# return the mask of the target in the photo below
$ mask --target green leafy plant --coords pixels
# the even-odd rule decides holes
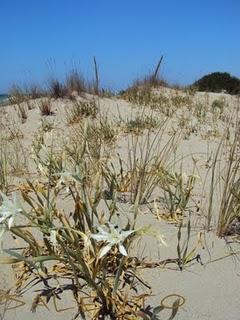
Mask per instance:
[[[41,286],[32,302],[32,312],[42,304],[47,307],[48,302],[52,300],[57,310],[57,299],[64,293],[68,291],[72,292],[76,305],[76,313],[75,317],[80,316],[84,319],[108,319],[129,319],[133,316],[137,317],[144,303],[144,298],[147,294],[142,295],[138,288],[138,283],[144,284],[136,274],[136,266],[131,264],[132,258],[128,256],[131,243],[142,234],[142,230],[134,228],[138,214],[138,202],[135,203],[135,213],[132,221],[121,228],[107,222],[110,208],[112,208],[111,215],[118,216],[118,210],[116,206],[111,206],[106,200],[106,208],[104,213],[99,211],[99,205],[102,200],[102,176],[100,170],[98,175],[89,176],[88,164],[82,158],[83,164],[77,172],[71,172],[66,169],[57,175],[58,183],[54,185],[51,184],[51,175],[55,175],[54,168],[46,173],[47,185],[29,181],[20,187],[22,201],[13,193],[11,199],[5,195],[1,193],[0,222],[5,231],[1,235],[1,241],[7,231],[15,237],[24,241],[24,249],[13,248],[5,249],[3,245],[3,252],[8,255],[1,258],[0,262],[6,264],[13,264],[17,277],[16,287],[19,295],[23,294],[29,287]],[[72,214],[67,216],[58,204],[58,200],[63,192],[67,192],[71,198]],[[16,223],[17,217],[23,216],[25,223]],[[34,230],[39,232],[36,238]],[[24,209],[20,203],[25,202]]]
[[[190,209],[189,204],[189,200],[191,199],[192,193],[195,183],[197,176],[193,175],[188,176],[183,173],[174,173],[172,174],[164,170],[159,174],[161,174],[160,187],[163,191],[163,197],[161,197],[164,206],[172,217],[175,215],[182,215],[185,211]]]
[[[183,222],[180,223],[177,236],[177,250],[178,258],[177,262],[180,270],[183,270],[184,266],[191,262],[195,260],[201,264],[202,264],[201,258],[199,254],[197,253],[198,245],[201,244],[201,238],[199,238],[197,244],[190,250],[189,251],[190,241],[191,229],[191,225],[190,214],[189,217],[187,225],[187,230],[186,239],[183,243],[182,238]]]

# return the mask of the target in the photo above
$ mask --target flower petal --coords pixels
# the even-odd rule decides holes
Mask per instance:
[[[130,235],[136,231],[134,230],[129,230],[127,231],[121,231],[120,235],[119,236],[119,240],[123,241]]]
[[[108,237],[104,235],[100,234],[92,234],[91,237],[92,238],[96,240],[97,241],[104,241],[108,240]]]
[[[15,217],[11,216],[8,221],[8,228],[10,229],[13,223],[14,219],[14,218]]]
[[[100,252],[99,258],[101,258],[105,255],[111,250],[112,246],[113,245],[109,244],[105,246],[105,248],[104,246]]]
[[[53,247],[57,246],[58,242],[57,241],[57,230],[51,230],[50,233],[49,241],[50,241]]]
[[[127,252],[125,248],[122,244],[119,244],[119,250],[122,255],[127,256]]]
[[[0,223],[1,223],[6,220],[7,217],[2,216],[1,218],[0,216]]]

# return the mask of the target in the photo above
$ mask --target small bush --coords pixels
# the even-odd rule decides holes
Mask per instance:
[[[217,72],[206,75],[194,83],[193,86],[197,87],[198,90],[201,91],[220,92],[224,90],[225,91],[230,94],[239,94],[240,92],[240,79],[237,78],[232,76],[228,73],[224,72],[224,73],[220,72]]]

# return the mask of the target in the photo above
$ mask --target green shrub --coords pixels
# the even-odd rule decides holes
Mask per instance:
[[[228,93],[231,94],[239,94],[240,92],[240,80],[236,77],[232,76],[228,73],[224,72],[216,72],[206,75],[194,83],[193,86],[197,87],[198,91],[203,91],[220,92],[224,90]]]

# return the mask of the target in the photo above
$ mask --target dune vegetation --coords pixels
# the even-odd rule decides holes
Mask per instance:
[[[168,284],[168,274],[173,280],[181,274],[186,284],[194,275],[187,271],[197,272],[208,281],[217,270],[218,260],[228,264],[231,256],[238,257],[240,228],[240,163],[239,96],[222,93],[199,92],[192,88],[176,88],[166,87],[166,83],[158,78],[158,67],[152,76],[135,82],[127,89],[117,94],[101,89],[97,65],[95,59],[95,80],[90,83],[76,70],[69,72],[63,82],[53,78],[48,81],[48,88],[43,89],[33,85],[25,91],[15,85],[10,92],[10,106],[0,107],[0,260],[1,266],[0,319],[18,319],[14,312],[24,310],[22,315],[29,315],[30,311],[49,316],[45,311],[59,312],[58,319],[159,319],[187,319],[191,296],[187,290]],[[5,269],[7,265],[12,265],[12,271]],[[231,248],[227,251],[227,243],[231,241]],[[164,273],[166,282],[160,277]],[[213,262],[216,269],[211,269]]]

